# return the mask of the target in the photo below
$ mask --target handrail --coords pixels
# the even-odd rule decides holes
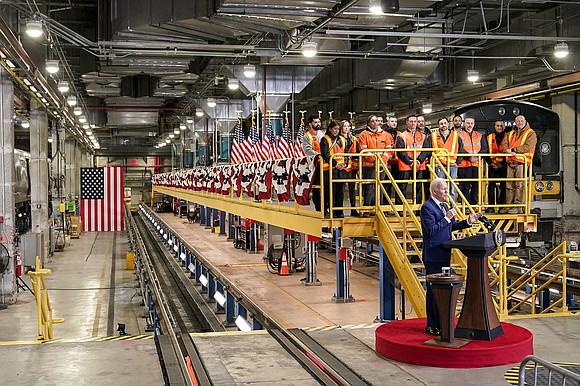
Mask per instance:
[[[531,385],[535,386],[538,385],[538,369],[540,366],[546,368],[548,371],[548,386],[552,386],[552,374],[555,373],[562,377],[561,385],[566,385],[568,380],[580,383],[580,375],[565,368],[558,366],[555,364],[533,355],[527,355],[522,361],[519,367],[518,386],[530,385],[529,380],[526,381],[526,372],[529,368],[528,363],[532,362],[534,371],[533,383]]]
[[[52,274],[50,269],[42,268],[41,262],[39,256],[36,256],[35,270],[28,272],[31,282],[37,306],[37,340],[48,340],[53,339],[53,324],[64,323],[64,318],[53,318],[52,313],[52,309],[50,302],[45,280],[44,276]]]

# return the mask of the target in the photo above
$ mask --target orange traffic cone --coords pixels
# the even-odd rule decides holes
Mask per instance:
[[[280,272],[279,270],[279,275],[284,276],[290,275],[287,262],[286,253],[284,252],[282,252],[281,263]]]

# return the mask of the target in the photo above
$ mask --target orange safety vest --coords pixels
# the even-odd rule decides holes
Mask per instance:
[[[364,130],[359,136],[359,144],[360,150],[369,149],[382,149],[386,150],[388,145],[392,145],[392,136],[385,131],[381,131],[373,132],[369,130]],[[363,157],[363,167],[374,167],[375,163],[375,155]],[[385,152],[380,155],[386,165],[388,163],[390,156],[392,152]]]
[[[487,136],[488,148],[491,154],[494,154],[503,153],[501,145],[501,142],[498,146],[496,139],[496,132],[493,132]],[[503,156],[490,156],[492,163],[498,164],[502,162],[506,158]]]
[[[474,130],[471,133],[470,137],[467,131],[463,130],[459,135],[463,142],[463,147],[466,152],[470,154],[478,154],[481,150],[481,144],[482,134]],[[470,156],[465,156],[462,161],[458,167],[460,168],[464,168],[472,166],[478,167],[480,162],[479,157],[477,161],[473,162],[469,160]],[[466,137],[469,137],[469,141],[466,140]]]
[[[438,130],[431,135],[436,137],[434,142],[433,140],[433,148],[438,148],[445,149],[449,152],[450,156],[448,157],[440,157],[442,164],[447,165],[448,159],[450,164],[456,163],[457,159],[458,147],[458,133],[451,129],[446,142],[443,141],[443,137]],[[438,152],[438,154],[446,154],[442,152]]]
[[[424,134],[417,130],[413,135],[408,129],[403,132],[399,132],[398,136],[403,139],[406,148],[411,149],[418,148],[422,148],[426,137]],[[403,162],[403,160],[399,157],[398,159],[399,171],[408,171],[413,169],[413,164],[409,165]],[[415,160],[415,157],[419,157],[420,151],[414,153],[412,152],[405,152],[411,159]],[[417,170],[426,170],[426,159],[424,162],[418,165]]]
[[[517,147],[524,145],[527,138],[533,131],[529,126],[518,138],[517,134],[517,130],[513,130],[508,133],[508,147],[509,149]],[[529,167],[532,163],[533,158],[535,150],[536,149],[532,149],[532,152],[521,154],[525,157],[525,164]],[[524,163],[521,158],[517,157],[509,156],[511,157],[507,157],[507,161],[516,161],[520,163]]]
[[[330,156],[341,153],[345,153],[346,140],[341,136],[337,137],[337,138],[334,142],[329,136],[326,135],[322,138],[328,143],[329,151]],[[336,160],[337,165],[344,165],[344,156],[338,156],[333,158],[335,162]],[[330,163],[325,161],[323,163],[323,170],[326,171],[330,170]]]
[[[320,144],[318,139],[315,134],[312,134],[311,130],[310,130],[305,133],[305,134],[309,139],[312,146],[315,151],[319,154],[320,154]]]

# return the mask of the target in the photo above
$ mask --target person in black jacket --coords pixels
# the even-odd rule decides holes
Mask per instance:
[[[346,153],[346,139],[340,135],[340,125],[335,121],[330,122],[326,131],[326,135],[320,140],[321,155],[323,159],[324,185],[324,199],[325,215],[329,214],[330,200],[330,177],[332,174],[333,207],[344,207],[344,182],[340,182],[341,179],[346,179],[347,175],[345,157],[337,154],[342,154]],[[341,218],[345,216],[342,209],[335,209],[332,216]]]

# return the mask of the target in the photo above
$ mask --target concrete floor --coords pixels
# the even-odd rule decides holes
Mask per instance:
[[[145,320],[141,316],[140,297],[136,296],[135,277],[132,271],[126,271],[125,253],[128,249],[125,233],[85,233],[78,239],[73,239],[63,252],[57,252],[45,262],[45,268],[51,269],[51,275],[46,277],[46,281],[54,317],[65,318],[65,323],[54,325],[54,343],[39,344],[37,340],[37,316],[34,298],[28,291],[19,293],[17,303],[0,312],[0,344],[0,356],[5,359],[0,363],[1,384],[12,385],[125,385],[135,382],[145,385],[162,385],[163,380],[153,339],[130,341],[97,342],[98,338],[117,335],[116,329],[117,323],[125,323],[127,334],[144,334]],[[24,276],[25,282],[30,283],[29,278]]]
[[[41,344],[36,339],[36,311],[32,295],[27,292],[19,293],[18,302],[0,313],[0,361],[1,384],[20,385],[126,385],[132,383],[143,385],[161,385],[163,381],[153,340],[94,341],[104,337],[117,335],[116,323],[124,323],[128,334],[143,334],[145,323],[136,290],[133,272],[125,269],[125,253],[128,249],[125,233],[88,233],[74,239],[64,252],[58,252],[46,262],[46,267],[53,270],[47,281],[55,317],[64,317],[66,322],[54,326],[54,342]],[[370,324],[378,311],[377,280],[363,275],[354,275],[352,293],[360,301],[353,303],[334,303],[331,298],[335,290],[333,264],[321,259],[318,273],[324,285],[317,287],[304,287],[299,280],[301,276],[282,277],[268,273],[265,266],[259,264],[261,257],[234,249],[231,243],[196,224],[189,225],[170,215],[170,220],[200,249],[233,280],[239,280],[255,301],[277,317],[287,326],[307,328],[313,337],[374,385],[505,385],[505,371],[518,364],[480,369],[444,369],[415,366],[388,360],[377,355],[374,350],[374,332],[377,325]],[[270,336],[262,333],[243,334],[198,334],[193,337],[217,385],[297,385],[314,384],[305,371],[280,349]],[[510,320],[534,332],[535,354],[547,360],[580,363],[580,318],[576,317]],[[329,325],[344,326],[326,330],[319,330]]]

